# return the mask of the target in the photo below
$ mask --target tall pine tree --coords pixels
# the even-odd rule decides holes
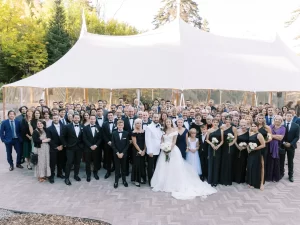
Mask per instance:
[[[180,3],[180,17],[186,22],[194,25],[194,27],[201,29],[202,23],[201,24],[202,19],[199,15],[198,8],[198,4],[192,0],[181,0]],[[153,24],[155,25],[155,28],[157,28],[175,19],[177,14],[177,0],[164,0],[161,2],[165,5],[159,9],[158,13],[154,18]]]
[[[62,1],[60,0],[55,0],[53,18],[51,19],[48,31],[46,35],[47,50],[48,56],[48,66],[52,64],[58,60],[64,55],[68,52],[67,51],[71,48],[71,40],[68,34],[65,29],[65,24],[66,20],[65,17],[64,8],[62,5]]]

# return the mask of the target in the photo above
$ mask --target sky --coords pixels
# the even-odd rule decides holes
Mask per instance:
[[[258,39],[270,41],[274,39],[277,33],[289,47],[295,51],[300,52],[300,42],[293,39],[300,34],[300,19],[288,28],[284,28],[284,22],[291,18],[291,12],[300,7],[300,0],[194,0],[198,5],[200,16],[208,20],[211,33],[217,34],[223,36],[253,39]],[[129,23],[141,30],[149,30],[153,29],[152,21],[154,16],[161,6],[161,0],[91,0],[95,2],[99,2],[102,7],[102,17],[107,20],[112,18]]]

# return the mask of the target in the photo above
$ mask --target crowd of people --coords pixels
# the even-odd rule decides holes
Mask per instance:
[[[287,155],[289,181],[293,183],[294,165],[293,161],[299,137],[299,130],[300,120],[297,116],[294,108],[285,106],[281,108],[274,108],[268,103],[255,106],[232,105],[229,101],[225,104],[215,105],[213,100],[195,105],[187,100],[184,107],[176,107],[169,100],[155,99],[152,104],[142,104],[136,98],[132,105],[119,97],[119,103],[110,105],[108,110],[106,101],[100,100],[95,104],[89,104],[84,100],[81,105],[54,101],[52,107],[46,106],[45,101],[40,99],[38,107],[20,106],[20,115],[16,116],[16,112],[12,110],[8,112],[8,119],[3,121],[1,125],[1,140],[5,143],[10,172],[15,169],[11,150],[14,148],[17,154],[15,166],[23,170],[25,164],[28,170],[32,170],[34,166],[35,175],[40,182],[48,181],[54,184],[55,176],[64,180],[66,185],[71,185],[70,174],[74,169],[74,181],[81,181],[79,174],[81,162],[85,162],[86,181],[90,182],[93,174],[94,179],[99,180],[98,171],[102,168],[106,170],[105,179],[110,177],[111,173],[115,172],[114,188],[118,187],[119,178],[122,178],[123,186],[128,187],[126,177],[130,175],[131,180],[138,188],[142,184],[151,183],[159,157],[165,157],[165,163],[172,159],[174,145],[170,147],[170,152],[161,150],[161,147],[154,151],[147,147],[152,144],[147,139],[147,130],[150,125],[161,130],[163,134],[175,134],[174,143],[180,151],[182,159],[191,166],[201,181],[205,181],[213,187],[220,185],[230,185],[234,182],[239,183],[247,183],[250,188],[257,188],[263,190],[265,181],[272,182],[277,182],[285,176],[285,159]],[[32,158],[34,154],[38,155],[37,165],[32,165]]]

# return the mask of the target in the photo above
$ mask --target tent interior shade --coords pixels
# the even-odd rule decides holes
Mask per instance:
[[[77,42],[65,56],[51,66],[36,74],[16,82],[3,86],[8,87],[64,88],[128,89],[132,88],[145,89],[164,89],[168,88],[184,90],[195,89],[235,90],[261,92],[266,91],[300,91],[300,59],[282,41],[278,36],[271,42],[223,37],[202,31],[191,26],[180,19],[176,20],[158,29],[137,35],[129,36],[108,36],[92,34],[84,31]],[[279,82],[278,78],[283,78],[292,82]]]

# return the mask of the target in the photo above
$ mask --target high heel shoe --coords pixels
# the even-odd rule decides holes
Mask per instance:
[[[32,170],[32,167],[29,165],[27,165],[27,169],[30,170]]]
[[[138,187],[140,187],[140,183],[136,182],[135,181],[135,186]]]

